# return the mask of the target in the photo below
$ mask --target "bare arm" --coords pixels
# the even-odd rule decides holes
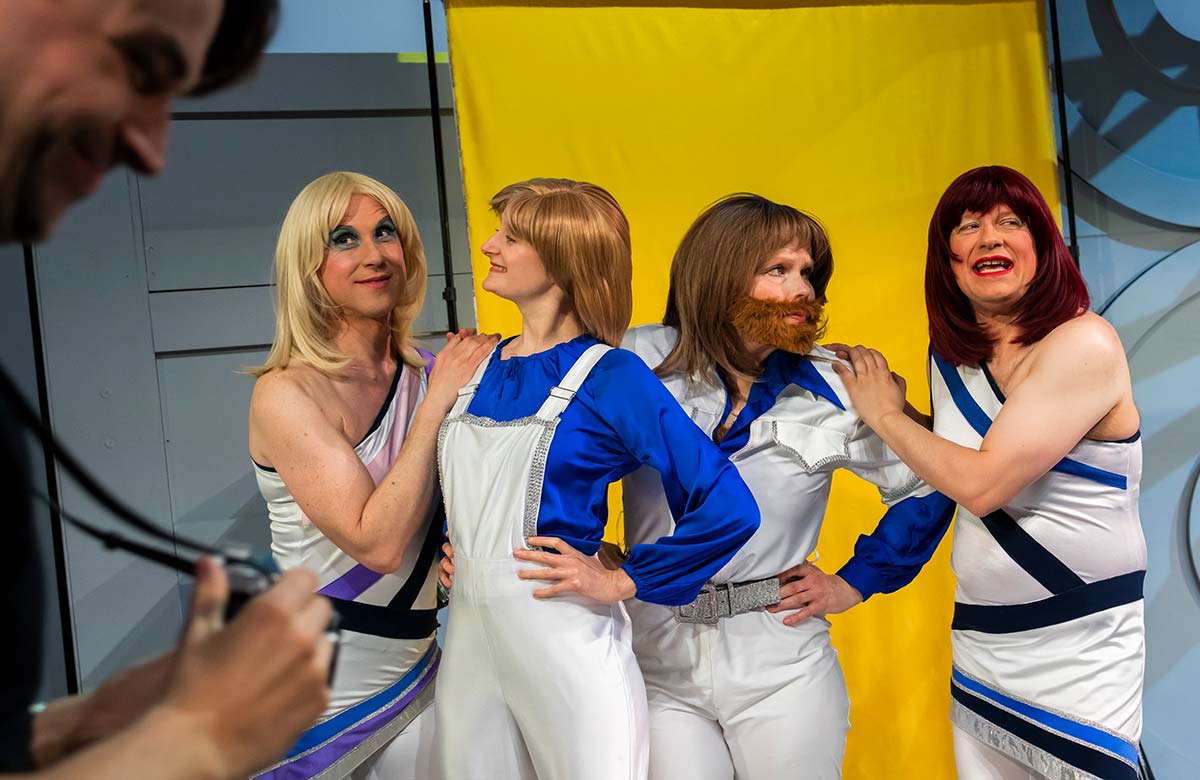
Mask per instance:
[[[455,401],[458,389],[467,381],[495,344],[494,337],[451,335],[435,364],[424,401],[418,406],[396,462],[377,486],[349,443],[302,386],[284,376],[264,376],[256,386],[250,410],[251,436],[260,452],[265,453],[307,517],[342,550],[372,570],[387,573],[399,568],[407,545],[430,509],[436,486],[436,442],[440,425]]]
[[[162,780],[218,780],[243,778],[276,760],[319,715],[329,699],[326,681],[331,649],[323,634],[332,610],[325,599],[315,595],[316,578],[307,571],[287,572],[272,589],[249,602],[229,626],[223,626],[222,616],[228,593],[225,576],[212,559],[198,565],[191,618],[176,652],[118,677],[138,689],[132,694],[117,684],[107,684],[90,695],[58,703],[34,719],[34,752],[40,771],[22,778],[101,780],[152,777]]]
[[[1009,502],[1028,485],[1048,471],[1117,406],[1128,383],[1122,348],[1113,329],[1097,317],[1084,316],[1060,326],[1040,343],[1024,379],[1012,391],[977,451],[938,437],[904,414],[904,383],[893,376],[880,353],[860,347],[851,350],[853,373],[842,367],[838,369],[861,416],[915,473],[941,492],[980,517]]]
[[[48,766],[80,749],[107,738],[134,723],[161,698],[166,689],[176,661],[176,655],[173,651],[118,673],[108,679],[94,692],[61,698],[51,702],[33,718],[32,750],[35,766]]]

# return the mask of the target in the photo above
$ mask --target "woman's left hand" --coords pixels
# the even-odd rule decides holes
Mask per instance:
[[[906,382],[902,377],[891,371],[885,357],[876,350],[861,346],[849,347],[843,347],[836,352],[851,363],[853,371],[835,362],[833,368],[845,385],[855,407],[862,419],[873,428],[877,428],[879,421],[892,412],[904,413],[906,402]]]
[[[837,574],[827,574],[813,563],[807,561],[783,572],[778,576],[782,584],[780,590],[781,600],[777,604],[767,607],[766,612],[773,613],[795,610],[783,619],[785,625],[794,626],[812,617],[822,618],[829,614],[841,613],[862,602],[862,594]]]
[[[534,591],[534,597],[539,599],[550,598],[573,592],[602,603],[611,604],[636,595],[636,585],[623,569],[609,570],[594,556],[585,556],[563,540],[555,537],[532,536],[527,539],[529,546],[556,550],[559,554],[536,550],[514,550],[514,556],[518,560],[541,564],[544,568],[526,569],[517,572],[521,579],[543,580],[555,584]]]

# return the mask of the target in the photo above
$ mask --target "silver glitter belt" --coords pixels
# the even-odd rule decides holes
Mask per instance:
[[[759,580],[718,584],[706,583],[697,599],[688,604],[671,608],[678,623],[694,623],[716,625],[719,619],[749,612],[761,610],[780,601],[780,582],[778,576]]]

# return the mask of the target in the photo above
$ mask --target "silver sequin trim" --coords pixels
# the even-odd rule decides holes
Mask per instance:
[[[548,421],[537,418],[539,422],[545,426],[535,448],[527,486],[523,522],[523,537],[528,547],[528,538],[537,534],[537,522],[541,501],[547,456],[558,422],[557,416],[554,420]]]
[[[1096,776],[1068,764],[1057,757],[1032,745],[989,721],[954,700],[951,707],[951,720],[964,732],[1027,767],[1041,774],[1048,780],[1103,780]]]
[[[900,498],[917,489],[922,483],[921,478],[913,473],[907,481],[899,487],[888,490],[880,490],[881,499],[885,502],[890,502]]]
[[[400,733],[433,701],[436,681],[434,674],[441,654],[439,649],[430,657],[421,675],[392,699],[350,726],[321,743],[304,752],[269,767],[253,777],[258,777],[319,750],[358,724],[375,717],[420,686],[425,686],[410,703],[394,718],[353,749],[349,751],[323,771],[313,776],[312,780],[340,780],[350,775],[355,768],[390,740]]]
[[[728,583],[717,585],[706,583],[697,599],[690,603],[672,608],[676,621],[682,623],[698,623],[715,625],[719,619],[763,609],[780,601],[780,582],[777,577],[745,583]]]
[[[444,445],[449,425],[458,422],[485,428],[516,427],[538,425],[543,427],[543,431],[536,444],[531,465],[530,475],[527,485],[522,527],[523,539],[527,540],[531,536],[536,535],[537,520],[543,486],[547,455],[559,420],[557,416],[551,420],[544,419],[535,414],[509,421],[498,421],[490,418],[464,413],[444,420],[439,433],[439,477],[445,486],[445,478],[442,466]]]
[[[1014,700],[1035,708],[1040,709],[1071,721],[1105,732],[1118,739],[1128,742],[1128,737],[1102,724],[1080,717],[1076,715],[1048,707],[1044,705],[1003,690],[1003,695]],[[957,666],[953,666],[954,671],[982,686],[992,689],[997,689],[996,685],[976,677],[966,672]]]
[[[374,733],[324,771],[314,776],[311,780],[342,780],[349,777],[357,767],[399,734],[423,711],[433,702],[435,694],[435,681],[431,681],[429,685],[406,707],[402,714]]]
[[[810,464],[803,454],[780,439],[778,431],[778,422],[773,420],[771,424],[771,435],[775,444],[796,458],[804,469],[809,472],[813,472],[833,462],[851,461],[848,449],[848,440],[843,443],[843,452],[823,457]]]
[[[439,428],[437,443],[437,462],[439,482],[441,484],[444,495],[445,482],[444,467],[443,463],[445,454],[445,441],[447,437],[449,424],[453,418],[445,418]]]

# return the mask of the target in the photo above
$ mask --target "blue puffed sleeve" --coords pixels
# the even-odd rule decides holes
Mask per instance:
[[[860,592],[864,601],[876,593],[890,593],[910,583],[934,553],[949,525],[955,509],[955,503],[940,493],[934,492],[927,495],[910,497],[891,505],[870,535],[860,535],[856,543],[853,557],[836,573]]]
[[[737,471],[716,445],[700,430],[641,359],[626,350],[614,350],[606,357],[611,369],[594,375],[590,393],[624,447],[639,463],[658,470],[675,522],[675,532],[650,544],[634,545],[623,567],[637,586],[637,599],[665,605],[685,604],[695,599],[703,585],[724,566],[759,527],[759,511],[755,499]]]

